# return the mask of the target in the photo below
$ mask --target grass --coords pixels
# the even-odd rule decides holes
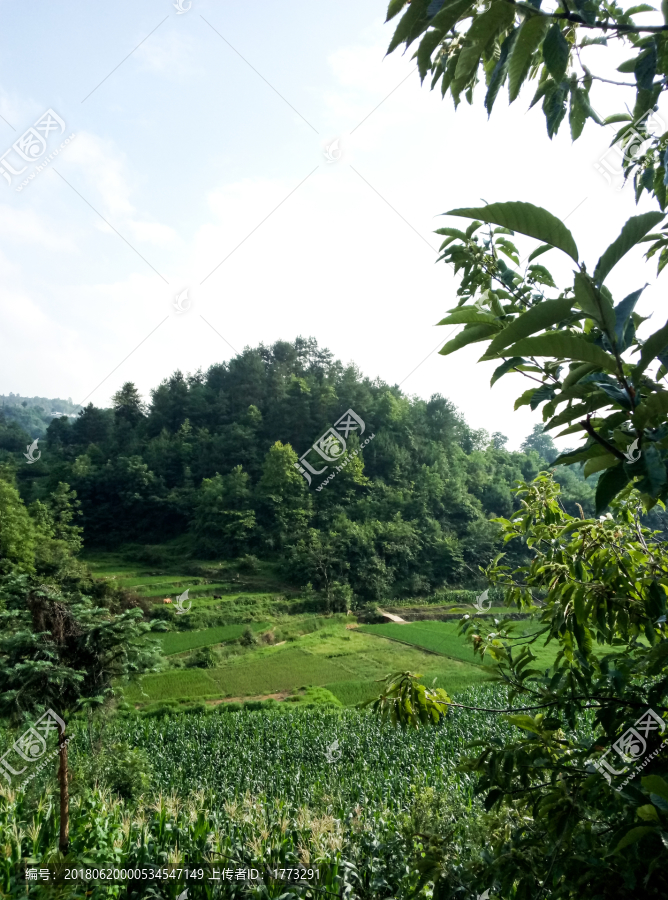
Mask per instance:
[[[480,657],[475,657],[471,645],[466,642],[464,636],[458,634],[458,621],[441,622],[428,620],[404,624],[392,623],[376,625],[361,626],[360,631],[381,637],[388,638],[428,650],[437,654],[480,665]],[[532,648],[538,658],[537,664],[547,667],[552,666],[557,650],[534,644]],[[523,632],[518,630],[518,635]]]

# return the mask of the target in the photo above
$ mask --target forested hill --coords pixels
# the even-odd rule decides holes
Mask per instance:
[[[530,479],[553,458],[551,441],[537,430],[523,445],[525,452],[507,452],[503,435],[472,430],[452,404],[439,394],[427,401],[405,397],[398,388],[362,377],[355,366],[344,366],[310,338],[250,349],[228,362],[185,377],[179,370],[153,390],[147,406],[130,382],[114,396],[111,410],[88,405],[76,419],[54,418],[40,447],[43,456],[31,466],[22,458],[29,435],[19,433],[16,422],[0,424],[0,445],[4,463],[15,469],[18,486],[26,503],[47,498],[62,481],[74,488],[81,503],[85,546],[111,548],[124,543],[157,544],[172,540],[198,558],[244,555],[277,556],[285,560],[291,579],[323,589],[335,584],[355,602],[371,602],[400,593],[427,594],[441,586],[468,583],[497,547],[497,527],[489,519],[510,513],[514,502],[511,488],[517,480]],[[336,468],[332,465],[309,486],[294,463],[351,408],[365,425],[364,436],[355,428],[347,434],[349,462],[319,493],[315,486]],[[576,500],[590,514],[592,490],[573,470],[559,470],[567,508],[576,514]],[[311,468],[325,462],[310,452]],[[373,435],[357,456],[353,452]]]

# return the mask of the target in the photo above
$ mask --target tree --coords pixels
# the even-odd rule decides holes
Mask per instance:
[[[265,532],[273,547],[280,548],[284,546],[289,536],[295,538],[305,527],[309,519],[311,503],[304,481],[295,468],[297,456],[292,448],[277,441],[271,448],[265,459],[261,478],[257,488],[260,521]]]
[[[86,446],[90,444],[100,444],[109,438],[111,427],[111,413],[106,410],[102,410],[89,403],[87,407],[81,410],[72,427],[72,442]]]
[[[532,432],[521,444],[521,450],[527,452],[531,450],[535,450],[543,460],[551,464],[559,456],[559,452],[555,445],[551,436],[545,432],[544,426],[536,423]]]
[[[20,720],[51,707],[62,712],[75,709],[82,700],[93,697],[111,698],[114,693],[114,682],[154,668],[159,658],[159,650],[144,637],[153,627],[142,621],[142,609],[135,608],[116,615],[77,590],[69,590],[56,584],[43,585],[33,576],[14,573],[0,579],[0,714]],[[164,625],[156,623],[153,630],[164,630]]]
[[[145,418],[145,406],[137,388],[132,382],[128,382],[123,385],[121,389],[112,396],[112,404],[117,422],[125,422],[129,427],[134,427]]]
[[[494,432],[491,437],[491,443],[494,449],[499,450],[505,449],[508,440],[507,436],[504,435],[500,432]]]
[[[241,466],[237,466],[228,474],[224,476],[217,474],[211,479],[204,479],[196,496],[192,529],[196,540],[197,551],[204,554],[238,556],[246,550],[255,528],[255,511],[250,507],[252,500],[248,474],[243,471]]]
[[[35,550],[37,536],[35,527],[15,487],[0,477],[0,573],[6,574],[11,571],[34,572]]]
[[[56,489],[51,493],[46,503],[38,501],[31,505],[30,512],[34,519],[39,522],[39,526],[42,533],[56,540],[64,542],[67,546],[70,553],[76,554],[81,550],[83,543],[81,535],[84,529],[77,523],[81,516],[81,505],[77,498],[77,493],[70,488],[69,484],[60,481]]]

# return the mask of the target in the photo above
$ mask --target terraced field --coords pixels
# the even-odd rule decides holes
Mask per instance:
[[[165,613],[169,631],[157,634],[165,656],[165,670],[125,687],[126,700],[137,706],[176,700],[247,698],[292,692],[301,687],[327,687],[344,706],[352,706],[378,695],[381,681],[389,674],[404,670],[423,674],[425,679],[445,688],[451,694],[488,680],[490,675],[457,632],[457,623],[425,620],[403,625],[394,623],[357,627],[354,616],[328,616],[297,612],[289,596],[298,601],[297,593],[280,582],[267,564],[248,576],[233,562],[199,562],[171,557],[169,565],[144,566],[111,554],[101,554],[86,560],[96,577],[111,581],[155,602],[162,611],[161,599],[174,597],[188,588],[194,620]],[[193,668],[189,653],[204,647],[217,647],[218,664],[212,668]],[[249,625],[255,633],[271,631],[267,642],[243,647],[235,644]]]
[[[380,689],[378,682],[390,673],[402,670],[423,673],[425,677],[452,692],[483,681],[488,677],[483,667],[426,653],[417,647],[409,647],[336,623],[283,646],[263,647],[242,654],[213,669],[173,669],[143,678],[141,687],[132,684],[126,691],[126,697],[131,703],[142,704],[187,697],[192,699],[253,696],[288,691],[304,686],[325,686],[345,705],[353,705],[378,694]],[[205,632],[187,632],[164,635],[169,640],[185,639],[194,640]],[[211,634],[218,629],[207,629]]]

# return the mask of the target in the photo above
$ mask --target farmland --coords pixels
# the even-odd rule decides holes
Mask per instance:
[[[131,686],[125,693],[130,702],[154,702],[178,697],[207,698],[248,696],[292,690],[303,685],[319,685],[327,687],[346,704],[351,697],[365,699],[372,693],[378,693],[376,681],[395,671],[410,670],[428,674],[430,679],[437,678],[439,685],[453,691],[481,681],[486,677],[483,669],[478,666],[425,653],[418,648],[408,647],[335,624],[326,630],[318,630],[280,647],[262,647],[235,657],[212,669],[173,669],[154,675],[146,675],[139,686]],[[194,640],[205,632],[168,633],[162,640]],[[339,682],[347,683],[345,688],[337,689]]]
[[[358,625],[354,616],[309,614],[298,591],[279,579],[271,567],[263,564],[249,574],[227,563],[185,560],[174,554],[157,569],[114,554],[98,554],[86,560],[97,578],[113,582],[151,604],[152,615],[161,616],[169,630],[156,635],[165,657],[162,670],[124,687],[125,700],[136,707],[148,707],[169,701],[190,702],[289,694],[302,687],[325,687],[345,706],[352,706],[378,695],[379,681],[396,671],[415,671],[452,693],[486,681],[490,676],[457,632],[457,622],[420,621],[407,625]],[[172,598],[186,590],[193,606],[188,614],[179,616],[161,602],[167,596]],[[198,667],[191,654],[203,648],[212,648],[214,665],[207,668]],[[245,644],[239,640],[248,628],[256,636]]]
[[[423,621],[404,624],[389,623],[361,626],[361,631],[409,644],[439,654],[472,663],[480,663],[480,657],[475,657],[471,645],[466,643],[464,638],[458,634],[458,623],[454,621],[443,622],[439,621]],[[556,655],[556,648],[542,646],[540,640],[530,646],[537,657],[536,666],[551,667]],[[522,627],[518,628],[517,635],[530,634],[536,630],[535,626],[526,628]]]
[[[504,734],[511,728],[490,714],[453,710],[439,728],[405,732],[380,723],[374,716],[353,711],[304,710],[267,713],[222,713],[217,709],[204,713],[145,719],[132,715],[94,724],[92,733],[81,720],[74,723],[70,756],[75,779],[71,804],[71,859],[87,859],[87,865],[144,866],[155,859],[185,862],[202,859],[204,853],[233,867],[255,867],[266,876],[264,897],[285,896],[284,887],[267,877],[267,866],[317,866],[320,872],[319,888],[338,894],[348,884],[360,897],[382,896],[382,883],[394,885],[394,897],[409,898],[417,886],[415,866],[424,845],[414,832],[448,823],[452,834],[467,841],[470,854],[482,853],[485,843],[482,806],[473,794],[473,782],[455,769],[469,742],[494,734]],[[7,892],[18,889],[10,861],[29,853],[38,864],[46,858],[52,825],[48,805],[39,805],[29,823],[25,818],[27,807],[0,795],[0,839],[7,851],[7,861],[0,866],[0,885]],[[470,703],[501,704],[504,698],[497,687],[466,690],[460,697]],[[93,767],[106,786],[84,794],[78,786]],[[53,786],[46,774],[30,790],[52,794]],[[106,885],[91,885],[93,900],[108,896]],[[150,884],[139,884],[135,897],[152,897]],[[136,792],[141,769],[149,804]],[[212,896],[197,885],[188,894],[195,899]],[[231,886],[221,886],[220,896],[238,896]],[[90,822],[97,823],[94,848],[90,843]]]

